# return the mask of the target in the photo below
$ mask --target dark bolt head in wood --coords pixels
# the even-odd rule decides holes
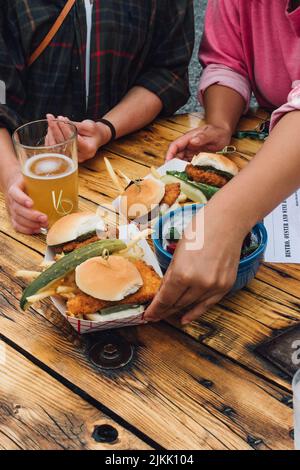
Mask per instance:
[[[90,361],[98,368],[107,370],[118,369],[124,367],[132,360],[133,354],[133,347],[131,344],[121,337],[115,337],[110,340],[109,338],[104,338],[92,346],[89,351],[88,354]]]
[[[104,425],[95,426],[92,436],[95,441],[100,443],[114,443],[118,438],[118,433],[117,429],[112,426],[107,424],[102,424]]]

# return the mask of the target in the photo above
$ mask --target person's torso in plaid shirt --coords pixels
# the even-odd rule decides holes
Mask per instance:
[[[0,79],[6,83],[6,106],[0,104],[0,126],[12,130],[22,122],[42,118],[48,113],[66,116],[73,120],[80,121],[87,118],[97,120],[118,103],[131,87],[137,85],[142,86],[156,93],[163,101],[165,113],[171,114],[187,101],[189,95],[188,88],[187,69],[193,47],[194,33],[192,0],[93,0],[93,7],[90,70],[90,79],[89,102],[86,110],[85,59],[87,30],[84,0],[78,0],[59,31],[46,50],[29,69],[26,65],[27,60],[48,32],[65,4],[63,0],[0,0]]]

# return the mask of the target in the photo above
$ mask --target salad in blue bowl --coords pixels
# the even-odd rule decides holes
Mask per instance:
[[[177,246],[177,244],[181,237],[184,230],[198,210],[202,208],[204,204],[187,205],[170,212],[159,218],[154,228],[154,232],[152,236],[156,255],[158,259],[161,268],[164,273],[167,270]],[[231,292],[235,292],[246,286],[255,276],[263,259],[263,256],[266,249],[267,241],[267,231],[262,223],[258,223],[247,236],[244,241],[241,252],[241,257],[237,274],[237,277]]]

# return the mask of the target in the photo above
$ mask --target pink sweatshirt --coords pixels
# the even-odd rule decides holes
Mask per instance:
[[[276,109],[272,116],[271,126],[275,125],[283,114],[296,109],[300,109],[300,6],[292,11],[289,0],[208,0],[205,24],[205,31],[200,50],[200,60],[204,68],[200,83],[199,98],[202,104],[203,91],[211,85],[216,83],[232,88],[241,94],[247,103],[246,110],[248,109],[252,91],[254,93],[260,106],[271,109]]]

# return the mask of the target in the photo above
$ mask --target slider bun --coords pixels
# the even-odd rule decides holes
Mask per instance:
[[[83,292],[97,299],[108,301],[118,301],[122,300],[129,295],[138,291],[143,284],[143,280],[139,271],[134,264],[125,258],[120,256],[111,255],[107,260],[102,257],[97,257],[89,259],[77,267],[75,271],[75,281],[79,289]]]
[[[101,217],[91,212],[79,212],[70,214],[58,220],[50,229],[47,235],[47,246],[53,246],[58,245],[69,242],[75,240],[79,237],[88,233],[98,230],[102,231],[106,229],[106,225]]]
[[[239,171],[239,170],[236,164],[231,160],[225,156],[217,154],[209,153],[203,153],[203,152],[193,157],[192,162],[191,162],[193,166],[204,166],[213,167],[214,169],[229,173],[235,177]]]
[[[146,215],[155,207],[160,204],[165,194],[165,186],[163,182],[150,178],[142,180],[139,184],[131,184],[124,192],[121,196],[120,207],[120,212],[129,219],[134,219]]]

